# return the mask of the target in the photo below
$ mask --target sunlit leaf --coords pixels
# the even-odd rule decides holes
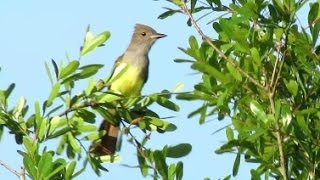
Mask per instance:
[[[71,133],[68,133],[68,142],[69,142],[71,146],[74,151],[74,152],[79,153],[81,152],[81,148],[77,141],[76,140]]]
[[[60,83],[56,83],[52,88],[51,92],[47,100],[46,106],[49,107],[52,105],[54,99],[59,95],[60,87]]]
[[[81,51],[81,56],[83,56],[87,54],[88,53],[101,45],[107,40],[108,40],[110,36],[110,32],[106,31],[105,31],[101,33],[100,34],[93,38],[88,38],[86,39]],[[87,34],[90,33],[92,32],[87,32]]]
[[[72,61],[65,67],[61,69],[60,70],[59,75],[59,79],[64,79],[62,78],[66,77],[76,71],[80,64],[79,61],[75,60],[73,61]]]
[[[47,177],[47,176],[52,170],[52,155],[49,153],[47,152],[43,154],[40,159],[38,166],[38,170],[41,174],[42,177]]]

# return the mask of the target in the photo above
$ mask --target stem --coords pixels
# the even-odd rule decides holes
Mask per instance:
[[[25,175],[26,177],[25,167],[21,167],[21,173],[20,171],[19,175],[20,173],[19,180],[25,180],[26,179]]]
[[[226,56],[218,47],[213,44],[211,40],[208,36],[204,34],[200,27],[199,27],[197,23],[188,9],[188,8],[184,0],[181,0],[181,7],[185,14],[189,17],[194,28],[196,29],[203,39],[203,40],[209,44],[222,58],[223,59],[229,63],[236,69],[251,82],[260,88],[267,91],[267,87],[266,87],[261,84],[242,69],[234,62],[236,61]]]
[[[278,62],[277,61],[273,70],[271,81],[269,85],[264,86],[252,77],[246,72],[238,66],[232,58],[228,57],[214,45],[209,37],[205,35],[197,23],[188,9],[188,8],[184,0],[181,0],[181,7],[185,14],[189,17],[194,28],[196,29],[203,39],[203,41],[207,42],[222,58],[223,59],[229,63],[236,69],[252,83],[254,84],[261,89],[265,90],[268,94],[271,107],[272,114],[275,115],[275,107],[274,96],[278,81],[279,81],[285,55],[282,56],[282,60],[277,74],[276,75],[276,70]],[[276,136],[280,159],[280,171],[282,176],[284,180],[288,180],[286,164],[284,152],[282,142],[282,136],[280,130],[280,126],[278,122],[277,122],[275,126],[276,128]]]
[[[276,88],[278,84],[281,74],[285,59],[286,55],[286,50],[282,53],[281,61],[279,56],[280,54],[280,48],[282,47],[279,47],[277,52],[278,54],[278,58],[275,64],[275,65],[271,81],[269,86],[268,84],[269,98],[269,99],[271,107],[271,111],[274,116],[276,114],[274,98],[275,94]],[[277,142],[279,152],[280,160],[280,171],[284,180],[288,180],[287,167],[286,161],[283,148],[283,138],[281,132],[281,131],[278,120],[277,121],[275,125]],[[284,37],[282,37],[283,39],[285,50],[286,48],[287,50],[288,35],[288,31],[286,31],[286,33]],[[276,71],[277,65],[280,60],[280,66],[279,66],[277,74],[276,73]],[[276,78],[275,75],[275,73],[276,74]],[[281,45],[281,40],[280,43]]]
[[[0,165],[4,167],[11,172],[20,178],[21,174],[16,170],[1,160],[0,161]]]
[[[276,123],[275,124],[276,132],[276,136],[279,153],[280,159],[280,171],[284,180],[288,180],[287,173],[286,162],[283,147],[282,142],[282,137],[280,127],[278,122]],[[269,99],[271,107],[272,114],[275,114],[275,110],[274,95],[273,93],[269,93]]]

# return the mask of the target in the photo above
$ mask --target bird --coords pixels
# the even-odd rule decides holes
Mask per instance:
[[[161,38],[166,37],[166,35],[159,33],[152,28],[146,25],[140,24],[135,24],[134,31],[131,40],[127,48],[123,54],[115,61],[112,72],[110,76],[109,83],[110,81],[109,89],[122,95],[125,97],[139,96],[144,85],[148,81],[149,67],[149,59],[148,55],[150,50],[156,41]],[[103,120],[101,124],[99,129],[100,131],[104,130],[107,132],[102,137],[97,140],[91,145],[90,152],[97,156],[110,155],[114,155],[116,151],[117,140],[119,135],[120,127],[120,120],[118,117],[117,120]],[[116,109],[110,109],[110,111],[114,116]]]

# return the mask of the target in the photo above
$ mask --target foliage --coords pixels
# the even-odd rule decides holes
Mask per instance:
[[[180,13],[187,17],[187,25],[195,28],[201,37],[200,41],[194,36],[189,37],[189,47],[179,49],[191,59],[176,59],[176,63],[190,63],[192,69],[201,74],[201,81],[194,85],[194,91],[177,95],[178,100],[193,101],[203,101],[202,105],[189,113],[189,117],[199,117],[199,123],[203,124],[213,116],[220,120],[231,121],[231,125],[225,128],[226,142],[215,152],[219,154],[228,153],[236,154],[232,171],[225,179],[236,176],[243,161],[257,164],[256,168],[250,171],[252,179],[270,178],[281,179],[317,179],[320,175],[319,163],[320,159],[319,153],[320,121],[319,106],[320,100],[318,96],[320,92],[319,59],[320,47],[318,41],[320,26],[320,14],[319,1],[310,2],[306,0],[233,0],[229,2],[218,0],[199,1],[195,0],[166,0],[172,5],[158,19],[163,19]],[[89,153],[82,142],[95,140],[106,132],[98,132],[94,124],[97,119],[114,116],[106,111],[109,108],[117,108],[117,116],[122,117],[122,132],[137,149],[137,159],[141,173],[145,177],[149,175],[155,179],[183,179],[183,165],[181,161],[171,164],[167,164],[168,158],[179,158],[188,154],[193,146],[184,143],[155,150],[146,146],[151,133],[173,131],[178,127],[163,119],[149,108],[151,104],[157,104],[173,111],[178,111],[179,107],[171,99],[172,93],[167,91],[136,97],[124,97],[106,88],[110,83],[107,78],[103,80],[95,80],[94,75],[104,66],[100,64],[83,64],[79,60],[105,43],[110,36],[109,32],[103,32],[95,37],[88,28],[79,58],[57,64],[55,59],[45,65],[52,87],[45,102],[33,102],[34,112],[30,112],[26,99],[21,97],[14,107],[9,99],[15,85],[11,84],[8,88],[0,90],[0,139],[6,127],[15,137],[17,143],[23,146],[23,151],[18,152],[23,158],[23,165],[28,176],[33,179],[73,179],[84,171],[88,163],[99,176],[102,170],[107,171],[102,162],[121,161],[121,155],[96,157]],[[75,85],[81,81],[88,81],[87,87],[79,92],[75,93]],[[299,18],[299,10],[306,6],[309,6],[307,20]],[[46,147],[46,142],[59,139],[59,144],[54,151]],[[143,137],[136,136],[133,127],[138,127],[143,133]],[[208,26],[200,25],[204,18],[209,18]],[[119,108],[114,106],[114,101],[121,102]],[[79,166],[79,160],[85,161],[84,166]],[[216,33],[217,37],[211,37],[207,35]],[[305,20],[308,25],[301,25]]]
[[[26,99],[22,97],[14,107],[10,108],[9,97],[16,85],[12,84],[6,89],[0,90],[0,135],[6,127],[15,137],[17,143],[23,146],[18,152],[23,158],[23,165],[27,175],[32,179],[73,179],[83,172],[89,163],[97,175],[101,175],[101,170],[108,171],[102,164],[106,162],[120,161],[121,157],[117,154],[113,156],[93,156],[84,144],[85,140],[90,142],[102,136],[105,132],[99,132],[94,124],[97,119],[116,119],[109,116],[122,116],[122,135],[126,135],[131,143],[136,147],[139,167],[143,176],[151,175],[155,178],[170,179],[182,179],[183,173],[183,165],[181,161],[171,164],[166,163],[167,158],[178,158],[187,155],[191,150],[191,145],[182,143],[175,146],[166,146],[159,150],[154,150],[146,146],[151,133],[156,132],[163,133],[176,130],[175,125],[163,119],[159,115],[148,108],[152,104],[157,104],[173,111],[178,111],[179,107],[174,102],[170,101],[170,92],[166,91],[149,95],[129,98],[108,90],[109,79],[96,81],[93,76],[104,66],[100,64],[88,64],[84,65],[80,59],[105,43],[111,34],[106,31],[94,36],[88,29],[80,53],[79,59],[72,59],[58,64],[55,60],[51,60],[51,65],[46,62],[45,67],[52,86],[51,90],[45,102],[34,101],[34,112],[27,111],[32,104],[28,105]],[[87,87],[79,92],[75,92],[75,85],[81,81],[88,81]],[[49,149],[45,143],[52,140],[59,140],[58,146],[54,149]],[[139,127],[145,137],[136,136],[133,127]],[[108,113],[107,108],[117,108],[117,115]],[[114,107],[115,101],[119,102],[120,106]],[[84,161],[84,165],[79,167],[80,160]],[[17,175],[25,178],[25,172]]]
[[[176,62],[191,63],[191,68],[203,75],[201,81],[195,85],[193,93],[186,93],[178,96],[179,99],[191,101],[196,100],[203,100],[203,105],[190,113],[188,117],[199,116],[199,121],[202,125],[209,116],[217,116],[219,120],[231,120],[231,125],[225,129],[227,141],[215,153],[236,153],[232,176],[237,175],[242,157],[247,162],[258,164],[257,168],[251,170],[252,179],[260,179],[263,175],[267,180],[270,176],[279,179],[316,179],[320,177],[320,155],[319,141],[320,133],[319,94],[320,90],[319,61],[320,47],[318,41],[320,26],[319,20],[320,18],[319,1],[307,4],[308,1],[302,0],[297,1],[291,0],[232,0],[228,6],[225,1],[215,0],[209,0],[203,1],[191,0],[186,2],[182,1],[170,1],[176,8],[168,8],[159,18],[163,19],[177,13],[184,13],[188,18],[188,25],[192,25],[203,39],[199,42],[193,35],[189,39],[189,48],[179,48],[193,60],[177,59]],[[206,28],[207,33],[203,33],[205,27],[198,24],[203,17],[214,19],[208,23],[213,28]],[[301,19],[298,12],[303,7],[309,5],[308,20]],[[218,34],[216,40],[206,34]],[[308,23],[307,27],[303,27],[300,21]],[[197,20],[195,16],[201,17]]]

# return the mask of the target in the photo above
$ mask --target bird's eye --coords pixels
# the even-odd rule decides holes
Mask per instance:
[[[142,36],[146,36],[146,33],[144,32],[141,33]]]

